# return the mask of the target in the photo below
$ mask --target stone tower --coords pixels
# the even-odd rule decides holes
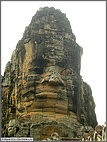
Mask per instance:
[[[4,76],[2,76],[2,137],[32,137],[36,140],[42,140],[51,136],[55,132],[62,137],[67,137],[78,138],[82,136],[83,132],[87,131],[91,128],[97,125],[95,110],[95,104],[92,95],[91,89],[89,85],[83,81],[82,77],[80,74],[81,62],[81,58],[83,50],[76,42],[76,38],[71,29],[70,23],[65,14],[64,14],[59,10],[57,10],[52,7],[50,8],[47,7],[39,9],[33,17],[29,26],[25,28],[25,31],[22,38],[18,43],[15,50],[12,55],[11,60],[7,64],[5,69]]]

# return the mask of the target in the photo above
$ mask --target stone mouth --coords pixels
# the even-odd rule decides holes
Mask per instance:
[[[57,92],[59,91],[50,92],[48,91],[46,92],[41,92],[35,95],[36,101],[37,101],[41,100],[40,101],[44,100],[42,101],[47,100],[45,101],[49,100],[47,101],[51,100],[49,101],[54,100],[55,102],[55,99],[57,103],[60,102],[58,103],[63,102],[67,103],[68,99],[67,94],[65,91],[59,92],[61,91]]]
[[[43,83],[42,85],[42,83],[38,85],[36,89],[36,93],[38,94],[39,93],[43,93],[41,92],[45,93],[43,92],[56,93],[61,93],[65,94],[66,92],[66,87],[64,86],[59,85],[53,86],[54,85],[49,85],[49,83]]]
[[[39,99],[57,99],[57,93],[51,92],[42,92],[37,94],[36,93],[36,98]]]

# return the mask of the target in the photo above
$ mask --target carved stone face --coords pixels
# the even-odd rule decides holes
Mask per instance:
[[[11,120],[9,123],[8,132],[8,136],[12,137],[13,135],[14,137],[19,126],[19,122],[16,120]]]
[[[9,127],[8,130],[8,136],[14,136],[14,127],[12,126],[13,127]]]
[[[27,112],[49,112],[56,113],[67,114],[68,110],[68,102],[71,110],[72,108],[72,98],[74,94],[72,81],[71,76],[73,73],[73,71],[69,63],[64,64],[65,59],[67,60],[65,56],[64,46],[64,42],[63,40],[59,41],[56,39],[50,40],[50,39],[46,41],[42,41],[38,45],[37,41],[35,46],[30,40],[27,44],[26,42],[25,47],[26,51],[24,60],[23,67],[24,77],[27,76],[27,82],[24,83],[25,89],[29,87],[29,91],[26,93],[22,95],[24,103],[23,103],[27,110]],[[27,97],[28,93],[31,92],[30,96]],[[71,97],[70,99],[68,96],[69,94]],[[29,86],[30,82],[32,85]],[[29,66],[28,68],[26,67]]]
[[[77,74],[79,74],[80,70],[80,65],[82,52],[82,48],[75,42],[74,34],[73,34],[68,20],[64,14],[58,16],[59,10],[54,14],[51,10],[48,14],[44,13],[38,17],[33,18],[31,24],[26,29],[24,35],[24,42],[23,51],[18,51],[18,60],[19,64],[17,76],[18,79],[16,85],[16,98],[18,99],[17,106],[19,113],[28,113],[35,112],[39,113],[49,112],[53,114],[70,114],[70,111],[77,112],[76,104],[77,106],[77,97],[73,97],[77,95],[74,90],[74,87],[77,81],[77,91],[79,85],[77,80],[72,78],[77,78]],[[18,87],[17,84],[21,84]],[[17,91],[21,89],[23,91]],[[22,82],[20,81],[22,78]]]
[[[57,10],[53,8],[44,8],[37,12],[32,19],[30,25],[26,28],[22,38],[18,43],[14,52],[13,53],[12,58],[10,62],[9,69],[7,65],[7,67],[2,85],[3,99],[3,120],[7,122],[12,119],[20,120],[18,122],[29,122],[29,125],[26,127],[19,127],[18,131],[16,123],[10,121],[8,131],[8,136],[29,136],[34,138],[34,140],[41,140],[50,137],[52,133],[56,132],[59,136],[70,137],[74,137],[79,136],[82,134],[81,130],[82,124],[88,124],[94,126],[96,122],[96,118],[94,110],[95,106],[93,101],[90,87],[85,83],[84,83],[80,74],[81,59],[82,53],[82,48],[76,43],[74,34],[72,32],[71,28],[70,23],[66,17],[66,15]]]

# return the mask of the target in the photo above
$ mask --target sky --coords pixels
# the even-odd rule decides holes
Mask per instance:
[[[103,125],[106,121],[106,2],[104,1],[50,1],[52,2],[46,1],[1,1],[1,74],[3,75],[6,64],[11,58],[12,53],[15,48],[17,43],[21,39],[25,29],[25,27],[29,25],[33,16],[34,16],[37,10],[41,7],[46,7],[44,6],[53,7],[61,10],[61,12],[65,13],[70,22],[72,30],[76,37],[76,41],[83,49],[83,53],[81,63],[81,73],[80,73],[84,81],[88,83],[90,86],[92,90],[92,94],[95,101],[96,106],[95,110],[97,117],[98,124],[99,124]]]

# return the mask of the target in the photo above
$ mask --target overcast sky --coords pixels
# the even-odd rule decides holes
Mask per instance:
[[[96,106],[95,113],[96,111],[97,119],[99,124],[103,124],[106,120],[106,2],[104,1],[55,1],[50,1],[52,2],[46,1],[24,1],[21,2],[17,1],[2,1],[1,4],[1,59],[1,74],[3,75],[6,63],[11,59],[11,56],[13,51],[16,47],[17,42],[21,39],[25,29],[25,27],[29,25],[32,18],[32,17],[40,7],[46,7],[44,6],[53,7],[61,10],[61,12],[65,13],[71,24],[71,26],[72,30],[76,37],[76,41],[79,45],[83,47],[83,54],[81,64],[81,74],[83,78],[84,81],[88,83],[91,87]]]

